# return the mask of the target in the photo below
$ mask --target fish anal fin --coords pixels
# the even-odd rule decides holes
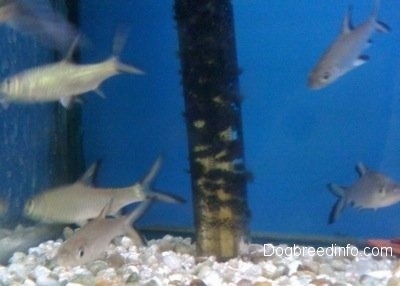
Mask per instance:
[[[65,96],[60,98],[60,102],[63,107],[67,109],[70,108],[70,107],[72,103],[72,96]]]
[[[353,62],[353,66],[356,67],[360,66],[366,63],[369,59],[369,57],[365,55],[361,55]]]

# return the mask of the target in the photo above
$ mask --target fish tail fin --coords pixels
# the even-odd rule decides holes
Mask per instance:
[[[125,64],[121,62],[120,62],[118,58],[116,58],[116,68],[118,72],[123,73],[130,73],[140,75],[144,75],[145,73],[145,72],[138,68],[132,65]]]
[[[379,12],[380,4],[380,0],[375,0],[374,7],[372,13],[372,18],[373,16],[376,20]]]
[[[153,164],[151,168],[147,174],[141,181],[141,185],[143,189],[145,196],[148,198],[170,203],[181,203],[185,201],[185,200],[177,196],[171,195],[161,191],[157,190],[155,190],[152,186],[155,179],[161,167],[163,159],[160,155]]]
[[[112,57],[114,60],[116,68],[117,71],[123,73],[131,73],[141,75],[145,74],[145,72],[138,68],[134,66],[125,64],[121,62],[120,62],[119,58],[126,43],[126,41],[129,30],[126,26],[120,26],[117,31],[114,38],[113,42]]]
[[[334,205],[330,213],[329,217],[328,224],[331,224],[337,220],[340,215],[343,211],[346,205],[345,192],[345,188],[335,184],[328,184],[329,189],[334,195],[338,197],[338,199]]]
[[[375,2],[373,11],[371,15],[375,22],[375,27],[377,31],[381,32],[386,33],[390,32],[390,27],[386,24],[377,20],[380,6],[380,0],[376,0]]]
[[[388,25],[380,21],[376,21],[375,24],[376,29],[380,32],[386,33],[390,32],[391,29],[390,28]]]

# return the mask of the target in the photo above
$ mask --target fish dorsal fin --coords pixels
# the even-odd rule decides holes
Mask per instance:
[[[93,184],[94,178],[97,173],[99,165],[100,165],[100,161],[98,160],[90,166],[80,178],[79,181],[82,184],[90,186]]]
[[[360,162],[358,164],[357,162],[356,168],[357,172],[358,172],[360,177],[364,176],[367,172],[368,170],[366,166],[361,162]]]
[[[352,6],[349,6],[347,10],[344,18],[342,23],[341,32],[342,34],[346,34],[350,32],[353,28],[351,22]]]
[[[67,52],[66,56],[64,57],[63,61],[67,62],[71,61],[73,54],[79,41],[80,37],[80,35],[77,35],[73,41],[70,47]]]
[[[99,215],[96,219],[102,219],[106,218],[107,214],[111,211],[112,204],[114,199],[112,197],[103,208]]]

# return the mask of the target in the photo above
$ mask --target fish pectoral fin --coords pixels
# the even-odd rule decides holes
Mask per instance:
[[[343,211],[346,205],[346,200],[343,198],[341,198],[337,200],[332,209],[329,216],[328,224],[331,224],[335,222]]]
[[[134,245],[139,246],[143,246],[145,241],[144,237],[134,228],[130,228],[126,230],[126,236],[130,238],[134,244]]]
[[[345,194],[345,188],[333,183],[331,183],[327,185],[328,189],[336,196],[339,197],[343,197]]]
[[[356,67],[360,66],[366,63],[369,59],[369,57],[365,55],[362,55],[360,56],[354,61],[353,66]]]

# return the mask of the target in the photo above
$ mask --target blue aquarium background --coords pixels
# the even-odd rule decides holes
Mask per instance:
[[[238,61],[243,72],[240,77],[246,165],[255,178],[248,186],[248,195],[251,212],[251,230],[259,232],[275,232],[311,234],[363,236],[400,236],[400,224],[396,218],[400,212],[400,204],[375,211],[359,211],[348,207],[336,223],[327,225],[328,215],[336,199],[327,189],[327,183],[334,182],[340,185],[349,185],[357,179],[355,164],[361,162],[400,181],[400,19],[397,12],[400,8],[398,1],[382,1],[378,18],[392,28],[389,34],[377,33],[373,35],[373,44],[365,53],[370,56],[370,61],[319,92],[309,90],[306,85],[307,75],[322,53],[338,34],[348,5],[353,5],[353,24],[357,25],[369,17],[374,5],[373,1],[249,1],[233,0]],[[88,1],[82,4],[81,17],[82,30],[92,39],[92,49],[82,50],[82,59],[88,62],[101,60],[110,54],[112,40],[118,24],[127,23],[131,29],[127,44],[121,57],[125,62],[133,63],[147,72],[145,76],[123,76],[108,81],[101,87],[107,96],[105,101],[93,94],[85,96],[84,115],[84,143],[85,157],[88,163],[100,158],[104,161],[97,181],[101,185],[125,185],[131,183],[146,171],[160,153],[166,157],[156,186],[183,196],[188,202],[182,206],[157,203],[141,221],[141,225],[193,226],[193,221],[187,148],[183,104],[177,34],[173,17],[173,1],[114,1],[107,4]]]
[[[358,237],[392,237],[400,235],[400,204],[374,211],[358,211],[349,206],[335,224],[327,225],[330,211],[336,199],[325,186],[332,182],[346,186],[352,184],[358,177],[354,167],[360,161],[400,182],[400,45],[400,2],[395,0],[382,0],[378,19],[391,27],[390,34],[374,33],[372,46],[364,52],[371,58],[368,63],[356,69],[322,90],[312,91],[306,86],[308,74],[325,49],[338,34],[348,5],[353,5],[352,21],[355,26],[367,19],[373,9],[374,1],[293,1],[235,0],[233,4],[234,11],[238,62],[242,72],[240,79],[246,166],[254,178],[248,185],[248,201],[251,212],[251,232],[274,232],[288,234],[321,235],[334,235]],[[160,154],[164,157],[164,164],[156,182],[156,188],[184,197],[188,202],[182,205],[155,203],[138,224],[143,227],[155,226],[165,229],[193,227],[193,214],[186,132],[176,25],[173,16],[173,1],[148,0],[144,1],[115,0],[111,1],[81,1],[79,18],[81,31],[89,40],[89,44],[80,50],[80,59],[84,64],[102,61],[111,55],[113,38],[120,25],[129,27],[129,35],[121,56],[123,62],[137,66],[147,73],[142,76],[122,75],[106,81],[101,87],[107,99],[102,99],[94,93],[84,94],[82,125],[84,158],[87,166],[99,159],[103,162],[95,184],[104,187],[128,186],[142,177]]]

